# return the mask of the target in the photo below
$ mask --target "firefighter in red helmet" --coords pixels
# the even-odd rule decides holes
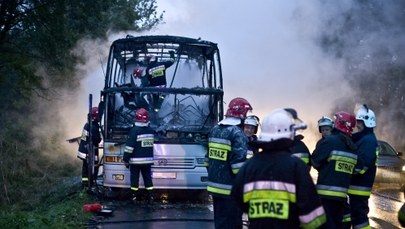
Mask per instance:
[[[135,202],[140,199],[137,195],[139,188],[139,176],[141,172],[147,194],[147,201],[150,205],[153,200],[153,184],[151,174],[151,167],[153,163],[154,130],[150,126],[149,115],[148,111],[143,108],[141,108],[136,111],[135,116],[135,123],[134,127],[130,131],[129,136],[125,146],[124,155],[123,159],[126,167],[129,167],[131,176],[130,178],[131,182],[131,190],[133,197],[133,201]]]
[[[246,99],[238,97],[234,99],[230,102],[224,119],[211,129],[209,136],[208,154],[206,158],[208,173],[208,181],[207,190],[212,195],[214,211],[214,223],[216,229],[227,228],[242,228],[242,211],[236,207],[235,203],[231,200],[230,195],[233,181],[237,173],[247,159],[248,141],[247,137],[243,131],[243,124],[248,112],[252,110],[252,107]]]
[[[91,117],[91,129],[90,131],[90,125],[88,122],[84,125],[79,145],[79,148],[77,153],[77,157],[82,160],[82,177],[81,181],[83,187],[87,187],[89,181],[88,166],[87,156],[88,154],[88,148],[90,132],[91,131],[91,138],[94,147],[93,148],[95,157],[94,160],[95,164],[97,164],[99,155],[98,146],[101,141],[101,138],[99,122],[99,111],[98,107],[92,107],[90,115]],[[94,174],[97,176],[98,172],[97,166],[96,165]]]

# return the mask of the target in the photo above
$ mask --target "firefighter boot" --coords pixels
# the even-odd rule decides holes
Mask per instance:
[[[147,204],[153,204],[153,191],[152,190],[148,190],[147,193]]]
[[[131,199],[132,203],[137,204],[139,203],[139,199],[137,191],[132,191],[131,194]]]

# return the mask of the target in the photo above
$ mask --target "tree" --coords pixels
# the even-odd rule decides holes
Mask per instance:
[[[62,174],[64,165],[50,166],[40,162],[40,149],[33,148],[31,143],[33,139],[30,131],[32,126],[36,125],[34,115],[37,111],[35,105],[36,98],[40,97],[50,99],[51,91],[64,87],[73,87],[77,81],[73,68],[84,59],[80,55],[71,51],[79,40],[84,38],[97,39],[106,39],[109,33],[124,30],[142,31],[150,29],[162,22],[164,16],[157,14],[156,0],[99,0],[87,1],[73,0],[69,1],[61,0],[2,0],[0,4],[0,155],[2,159],[0,165],[0,186],[5,194],[0,197],[0,207],[17,201],[28,193],[31,176],[45,176],[48,169],[60,169]],[[58,171],[52,171],[55,175]],[[23,183],[21,179],[27,179]]]

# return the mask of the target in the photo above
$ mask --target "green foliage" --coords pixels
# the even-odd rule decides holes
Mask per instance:
[[[5,19],[0,21],[0,77],[0,88],[8,92],[24,95],[28,98],[33,90],[44,89],[44,75],[49,75],[53,77],[47,82],[50,88],[57,83],[75,81],[73,71],[81,57],[71,52],[79,40],[84,38],[97,39],[105,39],[110,31],[132,30],[137,31],[150,29],[161,22],[163,15],[157,16],[155,0],[98,0],[94,1],[31,0],[18,2],[6,1],[1,5],[0,17]],[[36,93],[44,93],[44,90],[40,90]]]
[[[77,228],[79,227],[83,228],[90,217],[91,213],[84,212],[82,208],[84,204],[93,203],[94,201],[89,195],[82,191],[78,191],[68,196],[56,195],[43,202],[35,207],[35,210],[31,211],[16,210],[6,211],[0,211],[0,228]]]
[[[41,211],[31,211],[37,208],[39,204],[47,201],[54,187],[60,186],[60,180],[80,174],[80,161],[73,161],[65,153],[61,143],[61,135],[54,122],[44,135],[39,135],[33,132],[36,126],[51,122],[49,118],[56,113],[48,106],[39,106],[38,100],[49,101],[57,100],[58,91],[65,88],[73,88],[78,85],[79,80],[74,72],[76,65],[83,62],[82,52],[72,52],[78,42],[82,39],[106,39],[110,32],[125,30],[143,31],[154,27],[162,21],[162,15],[156,15],[156,0],[106,0],[84,1],[74,0],[70,1],[60,0],[24,0],[20,1],[2,1],[0,7],[0,159],[0,210],[2,210],[1,223],[9,226],[0,228],[24,228],[28,223],[30,228],[40,222],[46,225],[54,220],[51,216],[40,216]],[[12,211],[4,213],[6,209]]]

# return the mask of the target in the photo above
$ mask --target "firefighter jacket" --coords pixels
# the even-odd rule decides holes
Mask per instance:
[[[311,156],[312,162],[312,166],[318,171],[317,190],[321,198],[326,198],[344,201],[347,201],[347,194],[351,179],[353,173],[357,162],[357,156],[355,148],[349,146],[345,139],[350,138],[337,130],[332,132],[332,134],[320,142]]]
[[[310,154],[310,151],[302,140],[303,137],[298,137],[296,136],[294,140],[294,144],[290,149],[291,154],[301,159],[308,167],[309,170],[311,166]]]
[[[246,160],[247,150],[247,137],[240,127],[233,125],[229,125],[217,124],[210,132],[208,141],[209,141],[207,158],[208,164],[208,180],[207,189],[209,193],[215,196],[227,198],[230,198],[230,193],[235,176]]]
[[[148,126],[144,126],[142,127],[138,126],[134,126],[130,131],[129,136],[126,143],[124,151],[124,159],[123,157],[124,162],[131,164],[148,165],[153,164],[153,156],[154,134],[154,130]]]
[[[361,132],[357,133],[353,135],[353,139],[358,149],[358,157],[361,162],[362,167],[357,173],[353,175],[349,189],[349,194],[363,196],[368,197],[370,196],[376,173],[376,166],[378,155],[378,145],[377,140],[372,128],[367,128]]]
[[[86,123],[83,128],[78,150],[77,157],[83,160],[85,160],[87,156],[88,152],[89,137],[90,135],[89,131],[90,127],[89,123]],[[98,146],[101,141],[101,135],[99,129],[99,123],[96,121],[92,121],[92,127],[91,134],[93,146],[94,153],[95,157],[95,161],[98,161]]]
[[[151,62],[146,69],[146,75],[148,79],[149,83],[148,87],[149,86],[159,86],[164,85],[165,87],[167,83],[166,80],[166,69],[170,67],[175,61],[174,55],[173,57],[172,55],[169,61],[161,62],[154,61],[156,62]]]
[[[318,195],[314,184],[305,164],[299,158],[292,156],[288,150],[266,150],[254,155],[240,170],[235,179],[231,194],[232,199],[236,201],[238,207],[248,214],[249,222],[249,228],[317,228],[326,222],[326,216]]]
[[[257,136],[255,135],[251,135],[253,136],[248,137],[248,146],[247,155],[247,159],[250,159],[255,154],[258,152],[258,148],[254,146],[253,147],[250,143],[255,141],[257,140]]]
[[[399,222],[402,227],[405,227],[405,203],[404,203],[399,210],[397,216]]]

